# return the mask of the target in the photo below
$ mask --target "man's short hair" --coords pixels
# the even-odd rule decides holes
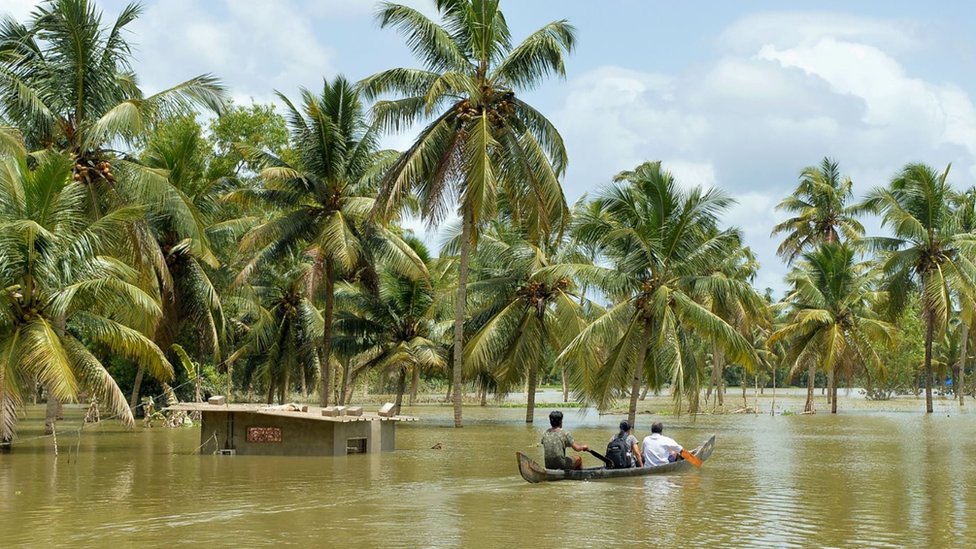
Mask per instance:
[[[652,424],[651,428],[651,432],[659,434],[663,433],[663,424],[660,422],[656,422]]]
[[[552,411],[549,415],[549,420],[552,428],[562,427],[563,414],[562,412],[557,410],[558,411]]]
[[[629,422],[625,420],[626,421],[622,421],[619,425],[620,430],[625,433],[630,431],[630,426]]]

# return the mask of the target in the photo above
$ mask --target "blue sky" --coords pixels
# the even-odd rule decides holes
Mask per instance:
[[[571,163],[563,184],[570,202],[644,160],[662,160],[683,185],[719,186],[740,201],[726,216],[727,223],[740,227],[764,266],[754,284],[782,291],[785,267],[774,255],[776,240],[769,237],[770,228],[783,216],[773,206],[794,187],[798,171],[828,155],[839,160],[842,171],[853,178],[857,195],[886,182],[905,162],[922,161],[941,167],[953,162],[952,180],[958,187],[976,184],[976,40],[970,31],[976,22],[976,3],[887,1],[747,2],[709,1],[694,2],[549,0],[502,1],[516,40],[551,20],[565,18],[578,28],[578,49],[567,63],[568,75],[527,96],[557,123],[567,143]],[[146,90],[154,90],[203,72],[212,72],[224,79],[238,101],[271,101],[274,88],[294,97],[299,86],[311,87],[340,72],[355,80],[388,67],[416,65],[397,33],[376,27],[373,0],[157,0],[145,2],[146,14],[132,27],[139,74]],[[34,2],[25,0],[0,0],[0,10],[24,20]],[[433,15],[431,0],[407,0],[409,4]],[[124,3],[112,0],[99,3],[113,17]],[[411,135],[390,136],[392,146],[405,146]]]

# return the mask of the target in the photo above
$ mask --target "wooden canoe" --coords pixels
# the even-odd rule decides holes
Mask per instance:
[[[522,453],[517,452],[519,471],[522,477],[530,483],[565,480],[592,480],[623,477],[632,477],[686,470],[694,467],[690,462],[683,460],[658,466],[642,468],[610,469],[603,467],[584,468],[580,470],[563,470],[547,469]],[[704,461],[709,458],[713,450],[716,435],[712,435],[709,439],[690,452]]]

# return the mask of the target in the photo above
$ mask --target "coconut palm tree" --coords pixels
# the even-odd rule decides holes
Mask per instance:
[[[446,332],[438,316],[437,293],[431,279],[426,276],[408,276],[397,270],[381,267],[379,271],[379,283],[377,293],[346,283],[341,285],[337,299],[340,306],[335,323],[336,336],[335,344],[347,354],[355,354],[355,367],[343,381],[345,385],[352,386],[357,376],[370,371],[391,371],[397,374],[397,393],[395,401],[395,413],[399,414],[406,385],[407,373],[425,370],[442,370],[446,367],[444,341]],[[417,238],[405,239],[426,264],[432,261],[424,245]]]
[[[503,392],[526,381],[528,385],[525,423],[533,423],[536,390],[539,375],[552,360],[584,327],[583,315],[573,279],[563,273],[554,273],[552,268],[556,263],[554,246],[536,246],[529,242],[505,219],[495,225],[495,230],[485,235],[476,262],[476,277],[469,286],[476,303],[481,305],[471,321],[477,327],[464,348],[464,361],[469,371],[490,371],[495,379],[497,390]]]
[[[715,274],[714,266],[735,253],[742,242],[737,230],[717,230],[718,215],[734,202],[718,190],[682,190],[659,162],[649,162],[615,176],[613,184],[603,189],[595,199],[608,216],[577,226],[577,235],[587,241],[600,242],[603,256],[610,266],[572,266],[577,276],[604,290],[614,304],[575,337],[558,358],[581,364],[579,384],[600,408],[606,408],[616,391],[630,385],[629,421],[634,424],[640,387],[645,380],[659,388],[668,376],[678,407],[684,390],[685,368],[692,348],[685,343],[693,332],[709,343],[714,341],[724,348],[730,359],[750,368],[757,360],[752,346],[734,327],[708,309],[707,300],[717,298],[718,288],[733,288],[740,299],[754,299],[746,294],[753,291],[748,284],[734,283]]]
[[[705,294],[703,303],[707,304],[712,312],[734,327],[745,337],[750,338],[754,331],[769,324],[767,304],[749,287],[759,270],[759,263],[751,249],[740,245],[733,253],[715,265],[713,275],[718,283],[711,285]],[[723,374],[725,366],[725,352],[721,345],[712,343],[712,367],[710,384],[706,393],[706,399],[710,397],[712,389],[716,389],[716,401],[719,406],[724,406]]]
[[[910,291],[919,291],[923,318],[926,324],[925,339],[925,375],[926,413],[933,412],[931,385],[932,371],[932,344],[936,335],[945,332],[953,309],[953,299],[973,301],[976,290],[976,266],[972,263],[976,246],[976,235],[960,230],[960,220],[953,207],[955,194],[948,182],[949,166],[941,173],[924,164],[907,164],[886,187],[873,189],[864,201],[863,207],[882,216],[882,227],[890,227],[893,237],[874,237],[868,241],[874,249],[885,253],[881,260],[887,279],[886,285],[895,310],[899,310]]]
[[[399,98],[376,103],[375,110],[379,123],[396,131],[424,121],[429,122],[384,178],[377,204],[377,214],[388,217],[396,212],[403,198],[414,191],[419,195],[424,219],[434,225],[445,219],[456,201],[462,232],[454,328],[453,371],[455,426],[462,427],[463,341],[469,259],[483,222],[494,218],[501,194],[508,198],[515,222],[525,225],[530,240],[537,243],[567,222],[567,206],[557,177],[564,172],[567,160],[562,139],[551,122],[517,94],[536,88],[551,75],[565,76],[564,57],[575,45],[575,31],[565,20],[555,21],[532,33],[518,45],[513,45],[508,25],[497,0],[436,0],[440,23],[436,23],[411,7],[386,2],[381,4],[377,15],[381,26],[399,29],[413,53],[424,62],[424,69],[395,68],[373,75],[360,83],[369,99],[393,92]]]
[[[310,286],[315,275],[313,266],[296,248],[279,261],[263,269],[254,284],[241,287],[234,299],[236,308],[242,312],[241,322],[246,331],[242,344],[226,361],[230,373],[238,361],[246,360],[245,379],[261,381],[267,392],[267,403],[271,404],[276,396],[280,404],[286,402],[294,384],[299,383],[305,397],[319,367],[319,338],[322,331],[323,318],[312,302],[310,294]]]
[[[800,175],[800,182],[792,194],[777,205],[776,209],[788,212],[794,216],[773,227],[772,236],[786,232],[786,236],[776,252],[790,263],[805,251],[813,249],[821,243],[830,243],[860,238],[864,233],[863,227],[856,218],[857,208],[847,204],[852,197],[852,182],[850,178],[841,176],[837,162],[825,157],[818,166],[809,166],[803,169]]]
[[[881,363],[872,344],[890,344],[894,326],[879,319],[874,310],[876,274],[868,264],[855,264],[853,251],[846,244],[824,243],[815,251],[804,254],[804,263],[788,276],[793,289],[786,299],[793,311],[786,324],[774,332],[767,342],[771,347],[782,341],[794,373],[806,367],[808,374],[808,389],[804,412],[814,412],[813,394],[815,370],[820,369],[837,379],[836,373],[842,371],[852,374],[858,364],[876,370]],[[831,412],[836,413],[836,395],[832,395]]]
[[[14,436],[17,418],[16,408],[24,402],[24,396],[38,381],[47,388],[50,401],[74,401],[83,389],[129,426],[134,419],[121,391],[98,358],[101,352],[146,364],[151,374],[164,381],[173,377],[172,368],[159,348],[144,334],[152,332],[162,312],[155,300],[138,286],[136,272],[116,259],[101,254],[116,247],[125,225],[143,214],[139,208],[120,208],[93,222],[86,214],[87,189],[72,183],[73,160],[58,153],[46,152],[34,155],[35,169],[29,169],[26,155],[0,158],[0,289],[0,356],[4,357],[0,369],[0,442],[8,444]]]
[[[0,116],[22,131],[29,149],[50,148],[65,152],[75,160],[74,179],[94,188],[115,182],[112,166],[120,157],[107,146],[118,140],[129,140],[143,136],[149,125],[167,113],[186,111],[198,106],[220,111],[224,101],[224,89],[212,75],[201,75],[149,96],[143,94],[131,66],[131,48],[124,35],[127,26],[138,18],[142,10],[139,4],[127,4],[110,25],[103,24],[103,13],[90,0],[47,0],[36,7],[28,24],[24,25],[8,17],[0,23]]]
[[[198,337],[197,352],[219,361],[221,334],[223,330],[223,313],[219,297],[207,269],[219,267],[219,261],[212,250],[208,234],[219,218],[221,211],[220,197],[226,192],[224,178],[213,179],[207,176],[208,145],[202,136],[200,126],[190,117],[179,117],[162,124],[152,135],[140,159],[143,165],[166,174],[170,183],[148,219],[149,230],[155,244],[152,256],[161,259],[153,263],[164,314],[153,340],[161,349],[169,349],[184,326],[191,326]],[[145,369],[140,363],[130,398],[130,406],[136,406]]]
[[[360,276],[368,284],[376,284],[371,270],[375,260],[381,260],[404,272],[422,273],[425,267],[413,250],[394,233],[367,218],[375,203],[376,181],[395,153],[378,150],[376,129],[368,125],[358,91],[342,76],[324,82],[320,96],[303,89],[301,110],[280,93],[279,98],[285,103],[296,162],[291,163],[267,151],[251,150],[250,154],[262,163],[263,188],[235,191],[230,198],[248,206],[259,205],[279,209],[279,214],[250,231],[241,242],[241,251],[253,254],[238,276],[238,284],[247,279],[257,267],[289,253],[296,246],[304,246],[315,256],[317,276],[312,279],[317,287],[319,279],[324,283],[324,323],[320,364],[320,404],[328,406],[332,373],[331,350],[335,284],[341,276]]]
[[[955,389],[958,396],[960,406],[964,405],[965,385],[965,372],[968,360],[968,343],[976,315],[976,304],[971,300],[959,300],[959,334],[960,344],[959,363],[956,367],[958,373],[955,381],[956,385]],[[955,200],[956,212],[958,219],[958,231],[965,233],[976,233],[976,187],[970,187],[957,195]]]

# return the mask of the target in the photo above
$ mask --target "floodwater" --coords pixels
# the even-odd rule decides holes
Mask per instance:
[[[516,450],[542,457],[538,443],[549,404],[538,409],[536,426],[526,426],[520,408],[465,408],[466,428],[452,429],[450,407],[417,407],[406,411],[422,420],[399,426],[396,453],[325,458],[287,458],[197,455],[199,429],[140,428],[127,432],[109,422],[77,432],[82,412],[71,408],[60,426],[58,458],[50,438],[39,438],[41,408],[31,409],[12,453],[0,456],[0,545],[7,547],[164,547],[185,545],[254,547],[288,545],[311,547],[605,547],[629,544],[675,547],[966,547],[976,538],[976,420],[975,416],[943,403],[932,416],[919,413],[920,407],[891,412],[844,410],[840,415],[789,415],[638,416],[638,435],[645,435],[653,418],[664,420],[667,433],[690,447],[717,433],[716,451],[701,470],[643,478],[528,484],[517,475]],[[567,409],[565,426],[578,440],[602,449],[622,416]]]

